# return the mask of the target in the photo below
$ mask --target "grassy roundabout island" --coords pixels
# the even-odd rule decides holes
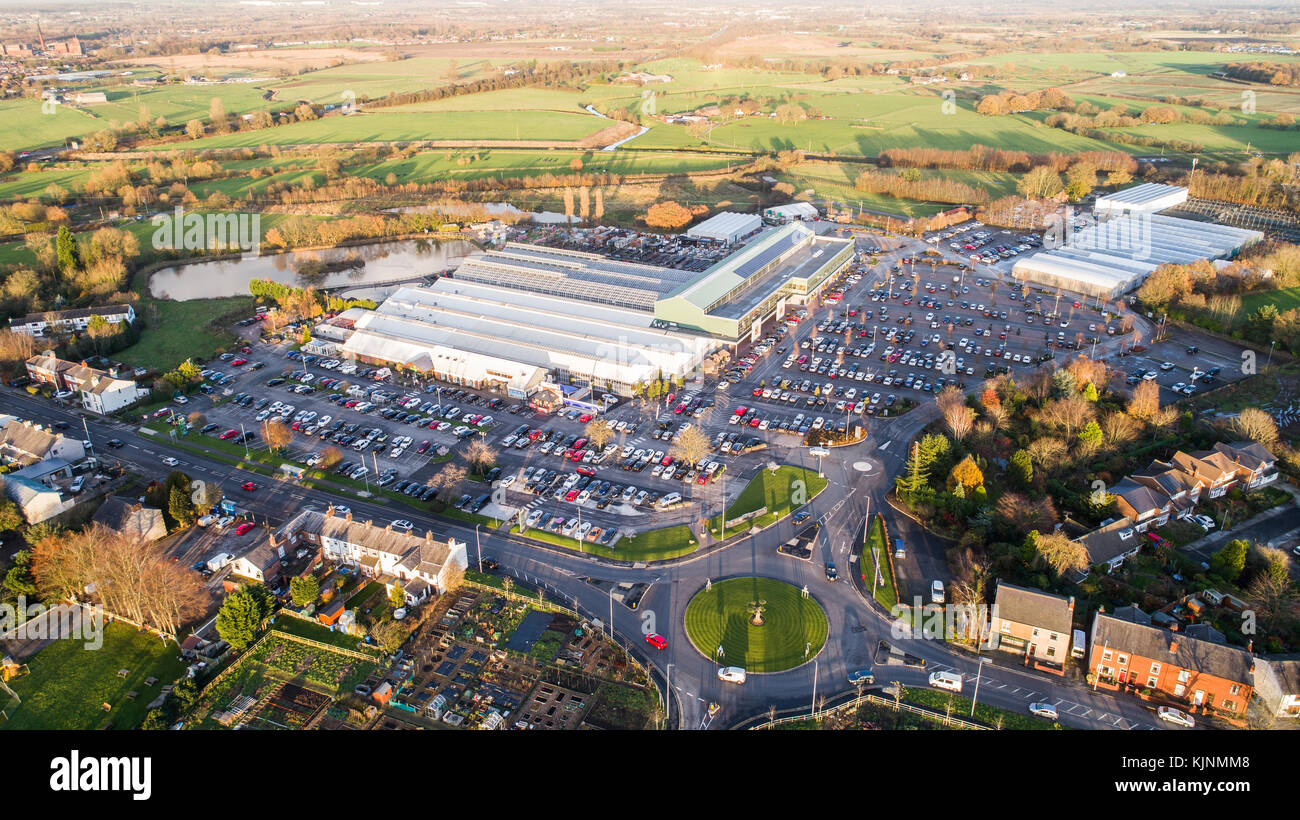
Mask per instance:
[[[828,620],[823,610],[813,597],[805,598],[798,587],[771,578],[745,577],[713,583],[710,589],[701,589],[688,604],[685,616],[686,631],[695,648],[707,657],[724,666],[740,666],[751,672],[778,672],[795,667],[815,657],[824,645],[828,634]],[[751,623],[752,603],[763,600],[763,624],[757,627]],[[718,657],[718,646],[723,646],[724,654]]]

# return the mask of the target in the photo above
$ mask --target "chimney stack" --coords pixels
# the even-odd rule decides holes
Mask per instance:
[[[351,511],[349,510],[345,517],[345,520],[350,523],[353,519],[353,515]]]
[[[1068,608],[1072,613],[1075,608],[1075,599],[1073,595],[1068,598]]]
[[[325,514],[326,517],[329,518],[333,517],[335,511],[334,507],[332,503],[330,503]]]
[[[1179,641],[1175,638],[1171,638],[1169,645],[1169,652],[1172,654],[1177,654],[1179,647]]]

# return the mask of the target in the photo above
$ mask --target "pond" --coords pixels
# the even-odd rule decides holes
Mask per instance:
[[[464,258],[478,250],[474,244],[464,239],[409,239],[322,250],[290,252],[203,262],[183,263],[160,269],[150,277],[149,294],[156,298],[180,301],[248,295],[250,281],[266,279],[296,287],[314,286],[319,289],[383,284],[435,274],[457,266]]]

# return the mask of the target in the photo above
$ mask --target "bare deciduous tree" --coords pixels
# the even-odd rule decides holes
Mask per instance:
[[[1278,430],[1274,419],[1265,411],[1251,407],[1242,409],[1232,423],[1232,428],[1243,437],[1259,443],[1267,447],[1275,442],[1278,437]]]
[[[1046,534],[1039,533],[1035,539],[1035,548],[1038,553],[1058,575],[1074,570],[1087,568],[1087,551],[1082,543],[1072,540],[1063,532],[1057,531]]]
[[[669,452],[674,458],[678,458],[692,466],[698,464],[708,453],[710,449],[710,442],[706,435],[697,427],[692,427],[679,435],[678,439],[671,447]]]

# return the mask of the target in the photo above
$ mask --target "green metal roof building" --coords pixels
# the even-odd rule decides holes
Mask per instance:
[[[805,304],[831,277],[853,261],[853,240],[821,236],[806,225],[793,223],[770,231],[735,253],[718,262],[696,278],[678,287],[654,302],[655,319],[673,328],[697,330],[735,342],[748,333],[753,338],[760,337],[763,320],[783,313],[787,303]]]

